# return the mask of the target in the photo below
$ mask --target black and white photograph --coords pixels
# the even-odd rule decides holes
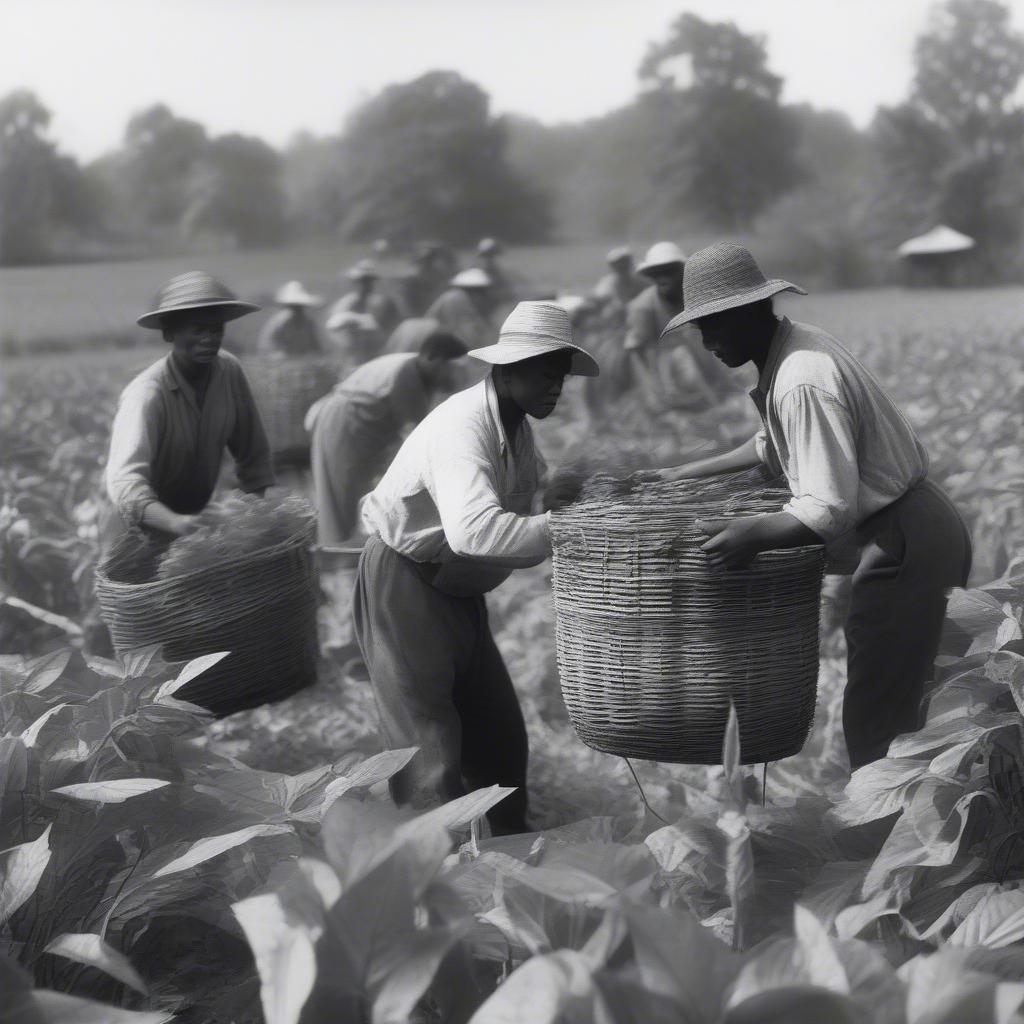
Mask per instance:
[[[1024,1024],[1024,0],[0,0],[0,1024]]]

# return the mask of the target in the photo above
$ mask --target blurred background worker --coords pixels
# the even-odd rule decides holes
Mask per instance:
[[[323,349],[317,326],[309,311],[323,305],[323,299],[307,292],[301,282],[293,280],[283,285],[275,295],[274,304],[283,307],[265,322],[258,337],[257,350],[265,354],[277,354],[281,356],[299,356],[320,353]]]
[[[352,284],[352,289],[336,301],[330,309],[325,322],[326,329],[334,341],[357,365],[379,354],[381,344],[402,318],[398,306],[392,298],[375,290],[380,276],[376,265],[372,259],[362,259],[346,273]],[[364,319],[358,321],[345,314],[357,314]],[[368,321],[367,317],[372,318],[372,324]]]
[[[437,396],[454,389],[457,361],[466,355],[466,347],[458,339],[435,326],[419,343],[418,351],[386,354],[361,365],[311,410],[306,425],[312,431],[311,463],[318,514],[319,544],[336,545],[348,540],[356,530],[359,499],[369,491],[401,443],[404,428],[417,423],[427,414]]]
[[[260,309],[257,305],[239,300],[228,288],[204,271],[188,271],[169,280],[158,292],[151,310],[136,320],[141,327],[161,331],[172,351],[138,375],[121,393],[113,424],[104,481],[110,505],[101,528],[105,547],[130,528],[179,536],[195,529],[195,517],[209,502],[218,482],[226,448],[234,457],[239,489],[260,494],[275,482],[269,443],[251,388],[237,358],[221,350],[225,323]]]
[[[426,312],[426,316],[438,321],[442,327],[461,339],[468,345],[479,347],[488,344],[493,340],[491,280],[488,274],[480,268],[472,268],[460,272],[451,279],[449,288],[434,301]]]
[[[383,354],[406,352],[417,352],[424,341],[433,334],[442,332],[443,328],[439,321],[428,317],[413,317],[404,320],[397,326],[385,343]]]
[[[511,275],[502,264],[500,258],[505,249],[498,240],[486,236],[477,244],[477,259],[475,265],[486,273],[491,282],[490,289],[491,300],[495,309],[514,305],[520,297],[518,288]]]
[[[609,251],[606,258],[609,269],[599,280],[592,291],[592,297],[606,322],[618,321],[621,326],[625,325],[626,311],[629,303],[648,287],[649,281],[637,273],[631,248],[621,245]]]
[[[653,283],[629,303],[627,308],[625,348],[631,355],[630,366],[633,382],[652,411],[670,408],[703,409],[714,405],[721,395],[735,389],[724,369],[702,346],[698,331],[688,326],[674,332],[670,341],[660,342],[662,333],[670,321],[684,310],[683,281],[686,256],[674,242],[662,241],[652,245],[637,271]]]
[[[412,266],[394,283],[402,316],[406,318],[423,316],[429,307],[445,289],[451,279],[459,270],[457,257],[451,249],[438,242],[421,242],[416,246],[412,259]]]

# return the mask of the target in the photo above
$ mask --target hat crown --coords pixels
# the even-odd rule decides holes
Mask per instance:
[[[484,288],[489,287],[492,283],[491,277],[482,269],[478,268],[472,268],[461,271],[452,278],[450,283],[452,287],[471,288]]]
[[[518,303],[503,323],[499,336],[499,344],[504,340],[529,338],[564,345],[572,345],[572,328],[569,314],[563,306],[555,302],[539,301],[523,301]]]
[[[170,310],[183,307],[195,307],[205,303],[236,302],[237,296],[221,282],[205,271],[187,271],[168,280],[157,292],[153,302],[153,309]]]
[[[686,263],[684,271],[684,304],[687,309],[730,297],[766,284],[766,278],[749,250],[742,246],[731,243],[716,243],[693,254]]]
[[[655,266],[676,263],[685,263],[686,257],[683,251],[672,241],[661,241],[653,244],[647,252],[643,261],[646,266]]]

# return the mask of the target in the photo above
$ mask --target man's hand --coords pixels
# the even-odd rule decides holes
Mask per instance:
[[[582,488],[582,483],[576,479],[554,479],[545,489],[542,498],[542,508],[545,512],[559,510],[571,504],[578,498]]]
[[[182,537],[192,533],[199,528],[198,516],[190,515],[175,514],[173,519],[168,523],[171,533],[178,537]]]
[[[709,561],[714,568],[735,569],[746,567],[757,554],[766,549],[766,543],[761,526],[764,517],[757,516],[728,520],[698,520],[695,525],[709,539],[700,547],[708,556]]]

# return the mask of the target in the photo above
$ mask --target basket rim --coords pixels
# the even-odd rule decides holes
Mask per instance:
[[[248,566],[277,556],[286,550],[305,546],[312,551],[312,537],[315,531],[315,524],[311,523],[284,541],[253,553],[242,560],[233,562],[226,560],[216,561],[206,566],[163,579],[152,580],[141,583],[129,583],[112,579],[105,570],[110,561],[109,557],[96,566],[94,575],[97,581],[113,589],[138,593],[144,588],[151,588],[151,592],[155,592],[182,581],[186,581],[227,565]]]

